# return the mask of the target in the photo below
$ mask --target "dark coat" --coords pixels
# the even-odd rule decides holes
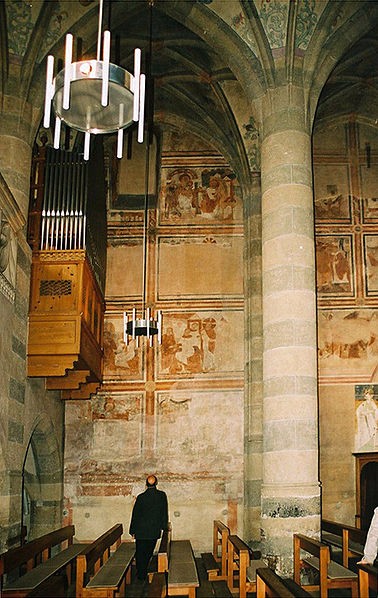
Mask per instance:
[[[159,490],[155,487],[149,487],[142,493],[137,496],[133,509],[130,525],[129,533],[137,539],[156,539],[160,538],[162,530],[168,529],[168,505],[166,493]]]

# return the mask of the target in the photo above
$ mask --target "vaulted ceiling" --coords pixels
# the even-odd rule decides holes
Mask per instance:
[[[317,86],[322,90],[316,118],[324,118],[344,112],[362,112],[371,118],[377,104],[377,71],[376,56],[378,33],[378,2],[288,2],[274,0],[155,0],[152,6],[147,0],[104,0],[103,26],[111,29],[113,41],[112,60],[133,71],[133,50],[137,46],[142,48],[145,71],[151,72],[154,83],[154,124],[160,127],[186,129],[212,144],[242,171],[247,170],[243,134],[247,129],[252,110],[251,98],[262,97],[262,92],[282,77],[299,76],[303,63],[304,72],[323,72]],[[35,0],[31,2],[5,0],[6,11],[0,5],[0,59],[2,88],[6,87],[5,72],[20,62],[22,86],[42,106],[45,57],[48,52],[63,56],[64,34],[69,31],[82,40],[83,57],[96,56],[98,21],[98,0]],[[320,42],[316,27],[326,36]],[[5,14],[8,25],[4,29]]]

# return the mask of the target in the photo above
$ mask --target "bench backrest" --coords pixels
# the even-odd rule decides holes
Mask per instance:
[[[160,544],[158,551],[158,572],[164,572],[168,570],[169,566],[169,560],[171,541],[171,524],[169,524],[168,529],[164,530],[162,536]]]
[[[294,581],[301,586],[300,580],[301,558],[301,550],[302,550],[318,558],[319,560],[319,584],[321,597],[326,592],[327,585],[328,565],[330,561],[330,554],[329,547],[315,539],[301,534],[294,534],[293,538],[294,546]]]
[[[77,556],[76,563],[76,594],[77,598],[82,595],[82,591],[91,576],[98,571],[100,567],[109,557],[111,548],[119,546],[121,542],[121,537],[123,533],[123,525],[120,523],[115,525],[104,533],[90,544]]]
[[[230,534],[230,530],[222,521],[218,520],[214,520],[213,525],[213,556],[216,561],[221,563],[221,575],[224,579],[227,574],[227,541]]]
[[[350,542],[354,542],[355,544],[360,545],[362,549],[366,541],[367,531],[356,527],[347,525],[330,520],[322,519],[321,526],[322,531],[328,532],[340,537],[342,544],[342,554],[343,566],[348,567],[349,557],[355,554],[361,554],[361,551],[356,551],[350,546]]]
[[[227,543],[227,582],[230,589],[233,588],[233,578],[235,570],[239,570],[239,580],[246,580],[247,568],[250,562],[250,550],[248,545],[237,535],[229,535]]]
[[[75,531],[74,525],[70,525],[48,533],[40,537],[30,541],[19,547],[15,547],[0,555],[0,576],[4,575],[26,563],[28,571],[33,568],[38,558],[45,560],[50,557],[51,548],[64,542],[68,544],[72,544]]]
[[[291,587],[286,586],[285,581],[280,578],[275,571],[267,567],[256,569],[256,598],[263,598],[267,597],[272,598],[306,598],[312,596],[292,580],[288,580]]]

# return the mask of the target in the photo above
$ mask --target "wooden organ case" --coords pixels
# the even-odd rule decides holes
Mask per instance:
[[[97,390],[102,380],[103,358],[102,338],[103,334],[106,249],[106,213],[104,165],[100,149],[95,150],[90,162],[84,162],[81,155],[44,146],[38,149],[33,161],[28,229],[28,240],[32,250],[31,290],[30,297],[27,372],[29,377],[46,377],[46,389],[61,390],[63,399],[86,399]]]

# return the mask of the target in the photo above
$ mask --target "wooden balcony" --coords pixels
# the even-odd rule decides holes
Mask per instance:
[[[103,358],[102,339],[103,330],[104,300],[94,276],[85,250],[34,251],[32,263],[27,368],[28,377],[46,377],[46,389],[62,390],[62,398],[89,398],[98,388],[102,379]]]

